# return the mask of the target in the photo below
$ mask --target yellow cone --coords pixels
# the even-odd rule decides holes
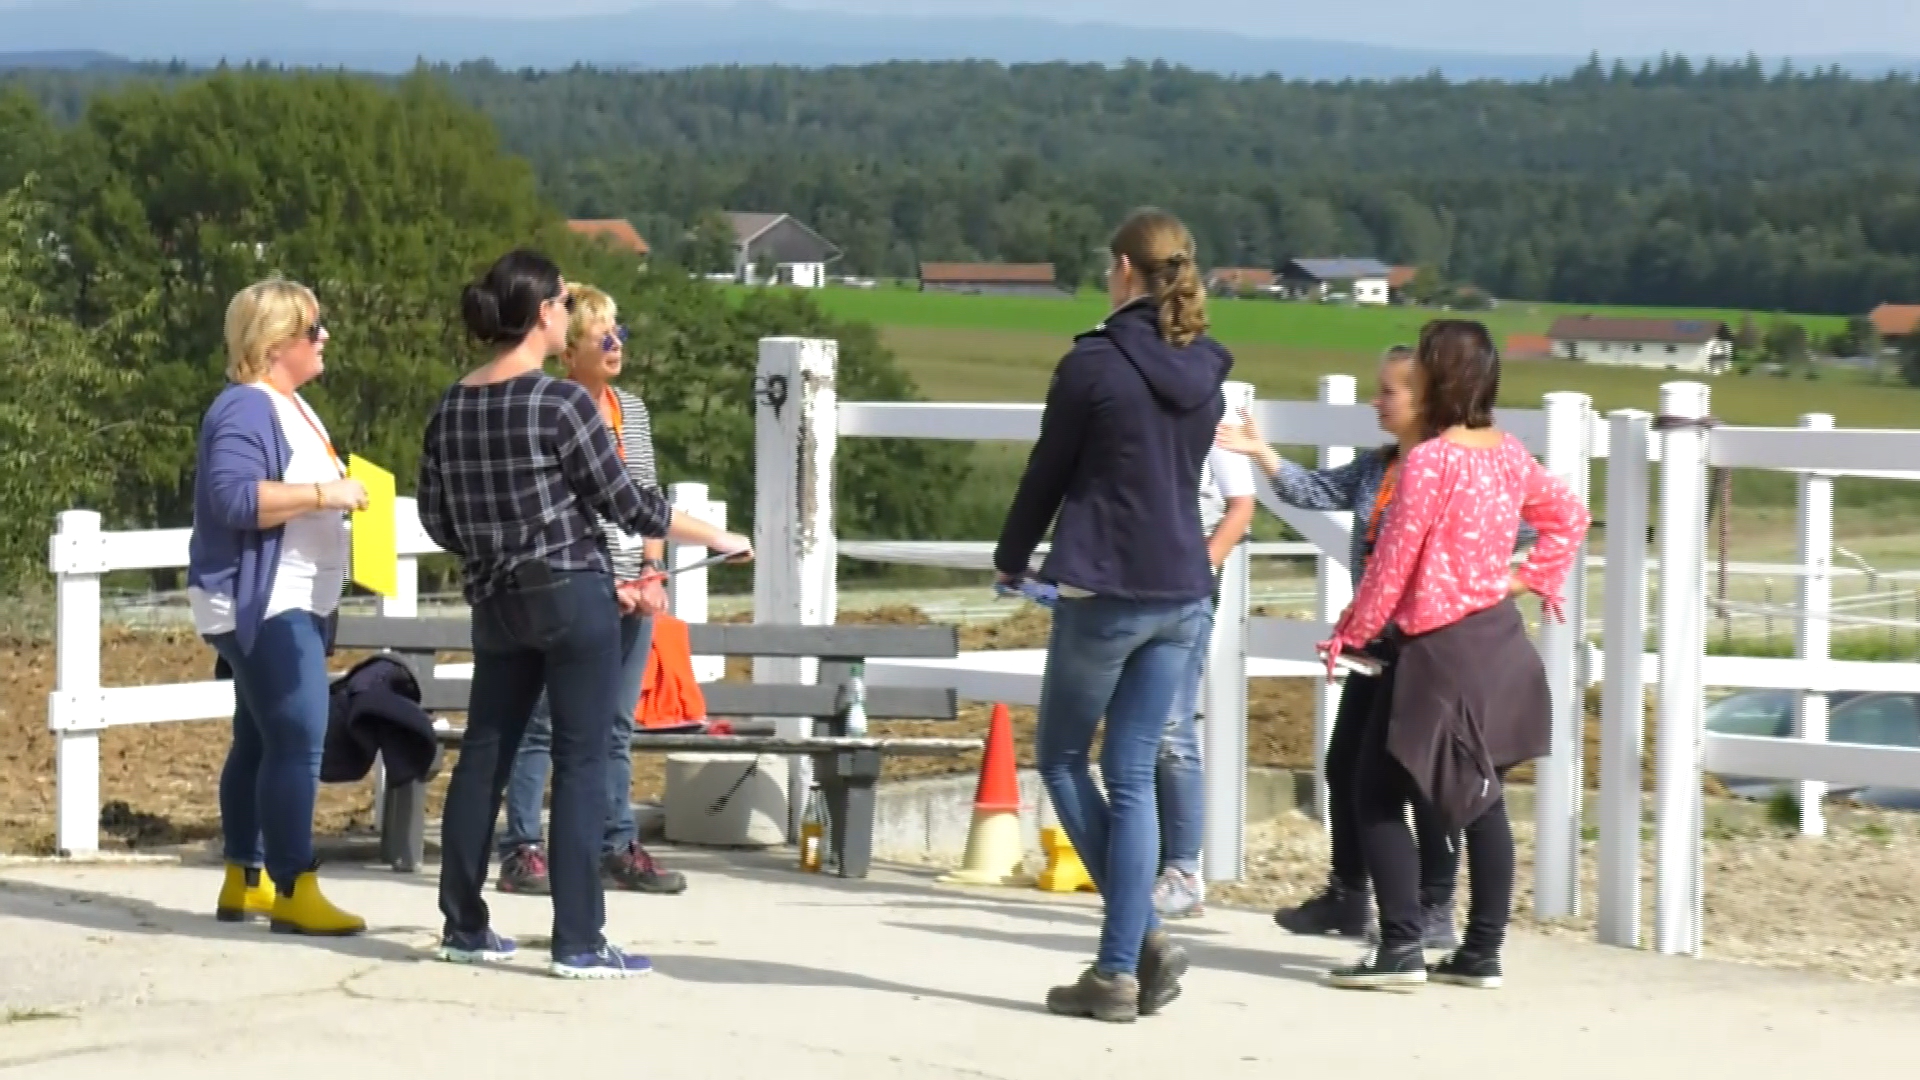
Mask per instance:
[[[1044,891],[1065,893],[1079,891],[1098,891],[1078,854],[1062,828],[1057,825],[1042,829],[1041,842],[1047,858],[1047,864],[1038,881],[1038,887]]]
[[[974,812],[961,869],[940,877],[940,883],[974,885],[1023,885],[1031,883],[1032,879],[1026,868],[1018,811],[978,809]]]

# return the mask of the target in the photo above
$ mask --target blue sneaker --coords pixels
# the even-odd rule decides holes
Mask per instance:
[[[459,964],[474,964],[503,962],[511,959],[517,951],[516,941],[488,930],[480,933],[451,933],[444,936],[437,955],[443,961]]]
[[[643,956],[627,954],[609,943],[594,952],[553,959],[550,969],[551,974],[561,979],[590,980],[608,980],[634,978],[649,974],[652,970],[651,960]]]

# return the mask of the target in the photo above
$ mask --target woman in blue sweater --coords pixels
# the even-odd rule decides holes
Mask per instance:
[[[1030,557],[1050,525],[1053,546],[1038,576],[1059,586],[1043,684],[1037,741],[1039,769],[1064,827],[1107,905],[1096,960],[1077,982],[1050,990],[1046,1005],[1055,1013],[1123,1022],[1158,1011],[1177,996],[1187,959],[1160,928],[1151,900],[1157,868],[1156,760],[1165,722],[1204,626],[1214,581],[1196,507],[1201,471],[1225,408],[1222,387],[1233,359],[1206,334],[1204,299],[1191,235],[1177,219],[1159,210],[1141,210],[1124,222],[1110,242],[1109,294],[1115,308],[1102,324],[1081,335],[1054,373],[1036,442],[994,555],[1001,583],[1009,585],[1030,574]],[[1103,716],[1102,791],[1089,772],[1090,747]]]
[[[321,420],[297,391],[323,371],[326,336],[315,295],[297,283],[272,278],[240,291],[229,304],[225,328],[230,383],[208,409],[199,434],[187,582],[194,624],[232,674],[236,702],[232,743],[220,781],[219,795],[227,870],[215,913],[223,922],[268,917],[275,932],[317,935],[358,934],[365,922],[327,902],[316,882],[312,826],[329,705],[324,620],[334,613],[344,587],[348,553],[345,513],[368,505],[361,482],[349,478]]]

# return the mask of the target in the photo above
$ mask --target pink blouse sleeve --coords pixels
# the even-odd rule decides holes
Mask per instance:
[[[1378,545],[1370,558],[1355,597],[1335,629],[1334,640],[1344,649],[1361,649],[1383,630],[1407,589],[1443,503],[1450,471],[1444,448],[1431,444],[1410,450],[1402,466],[1400,481],[1391,501]]]
[[[1526,561],[1515,575],[1557,615],[1561,601],[1559,593],[1591,521],[1590,514],[1564,482],[1551,474],[1529,455],[1523,455],[1526,470],[1524,495],[1520,511],[1522,519],[1537,531],[1538,538]]]

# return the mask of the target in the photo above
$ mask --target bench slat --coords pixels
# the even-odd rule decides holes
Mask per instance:
[[[689,624],[690,648],[695,655],[792,657],[908,658],[950,658],[958,655],[957,628],[940,625],[904,626],[821,626],[706,624]],[[463,618],[392,618],[357,616],[340,618],[336,636],[336,647],[354,649],[391,649],[397,651],[471,651],[470,622]]]
[[[700,685],[711,717],[826,717],[835,714],[838,697],[837,687],[782,684],[708,683]],[[866,709],[869,719],[902,720],[951,720],[957,715],[957,696],[952,688],[890,687],[868,687]],[[422,705],[428,712],[464,712],[469,707],[471,683],[465,680],[433,679],[422,686]]]

